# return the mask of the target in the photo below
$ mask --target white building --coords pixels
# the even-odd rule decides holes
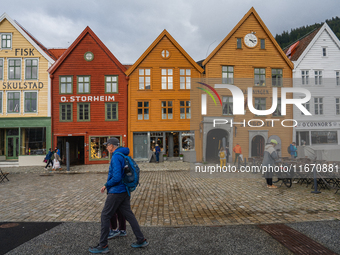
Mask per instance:
[[[298,121],[298,125],[294,129],[293,138],[299,147],[305,145],[305,150],[300,149],[302,156],[316,156],[320,159],[333,160],[339,160],[340,150],[340,41],[325,22],[322,27],[313,31],[288,48],[286,53],[294,64],[293,77],[293,81],[294,87],[302,87],[308,89],[311,93],[311,100],[304,106],[309,110],[312,115],[304,115],[296,106],[293,113],[294,119]],[[301,94],[294,94],[294,98],[298,98],[304,96]]]

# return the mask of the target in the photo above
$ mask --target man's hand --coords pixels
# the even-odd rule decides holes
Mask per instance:
[[[105,193],[103,192],[107,189],[106,188],[104,185],[101,189],[101,193]]]

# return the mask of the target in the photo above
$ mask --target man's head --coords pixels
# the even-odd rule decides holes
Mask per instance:
[[[297,144],[295,142],[291,142],[293,143],[291,144],[295,146]]]
[[[119,146],[119,140],[116,138],[109,138],[106,143],[102,144],[105,146],[106,146],[107,149],[109,153],[113,153]]]

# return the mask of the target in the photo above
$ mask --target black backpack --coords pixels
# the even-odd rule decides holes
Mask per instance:
[[[291,154],[290,144],[287,149],[288,153]]]

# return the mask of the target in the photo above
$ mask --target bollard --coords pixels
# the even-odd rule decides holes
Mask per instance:
[[[69,142],[66,142],[66,161],[67,171],[71,170],[70,169],[70,153]]]
[[[314,191],[310,192],[316,194],[322,193],[321,192],[317,190],[317,180],[316,171],[316,167],[314,167],[313,175],[314,179]]]

